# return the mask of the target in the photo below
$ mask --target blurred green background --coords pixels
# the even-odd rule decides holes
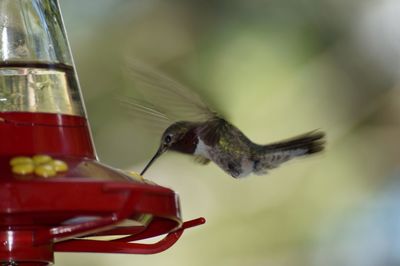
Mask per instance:
[[[180,1],[99,0],[95,1],[61,0],[61,5],[99,157],[103,162],[120,168],[140,171],[156,150],[160,137],[130,118],[114,99],[119,95],[131,95],[132,85],[125,71],[127,59],[137,58],[161,70],[190,87],[227,114],[231,121],[257,143],[267,143],[318,128],[327,132],[328,142],[326,153],[303,160],[297,160],[271,172],[266,176],[254,176],[235,181],[214,165],[199,166],[183,155],[169,153],[160,158],[145,176],[160,184],[172,188],[180,194],[185,220],[205,216],[207,224],[187,231],[174,247],[161,254],[148,256],[56,253],[56,265],[230,265],[272,265],[277,266],[308,265],[400,265],[400,192],[399,150],[400,123],[400,2],[395,0],[367,1],[308,0]]]

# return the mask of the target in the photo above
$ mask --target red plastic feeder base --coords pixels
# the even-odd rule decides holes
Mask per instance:
[[[172,190],[156,185],[133,180],[127,181],[112,181],[86,177],[64,178],[60,177],[48,180],[24,180],[8,182],[3,182],[0,186],[0,241],[4,244],[0,246],[0,262],[11,265],[21,264],[38,265],[44,265],[53,262],[53,251],[72,252],[94,252],[140,254],[151,254],[161,252],[172,246],[187,228],[201,224],[206,221],[202,218],[182,223],[178,195]],[[83,169],[91,169],[91,173],[102,172],[103,177],[108,172],[108,178],[117,176],[124,177],[123,173],[106,167],[95,161],[89,160],[74,164],[76,165],[70,172],[77,171],[83,173]],[[139,244],[130,242],[164,234],[165,238],[155,244]],[[107,241],[96,238],[107,236],[120,236],[119,238]],[[68,164],[74,165],[73,159]]]

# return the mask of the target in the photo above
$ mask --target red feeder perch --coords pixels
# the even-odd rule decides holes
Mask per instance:
[[[1,0],[0,6],[0,192],[0,262],[4,265],[46,265],[53,262],[53,252],[94,252],[140,254],[150,254],[164,251],[177,241],[185,229],[205,222],[202,218],[182,223],[178,196],[174,191],[101,164],[97,161],[64,29],[57,0]],[[165,234],[165,238],[153,244],[139,244],[134,241]],[[94,237],[121,236],[108,242]]]

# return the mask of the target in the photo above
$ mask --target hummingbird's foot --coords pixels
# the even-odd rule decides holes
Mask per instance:
[[[240,164],[228,163],[228,167],[227,171],[232,177],[236,178],[240,178],[242,174],[242,170],[240,166]]]

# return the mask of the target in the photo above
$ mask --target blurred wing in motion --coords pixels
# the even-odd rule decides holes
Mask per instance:
[[[119,97],[119,101],[123,108],[128,111],[124,113],[128,114],[130,119],[146,128],[151,130],[158,135],[158,134],[163,131],[174,122],[165,115],[165,114],[160,111],[158,111],[156,107],[153,107],[150,103],[146,103],[135,98],[125,97],[123,98]]]
[[[170,78],[162,74],[140,62],[135,61],[128,64],[128,73],[129,77],[134,83],[135,90],[136,94],[135,98],[128,98],[124,104],[131,108],[132,112],[137,112],[144,115],[145,120],[154,115],[153,119],[171,124],[178,121],[188,121],[199,122],[206,121],[220,115],[210,109],[196,93]]]

